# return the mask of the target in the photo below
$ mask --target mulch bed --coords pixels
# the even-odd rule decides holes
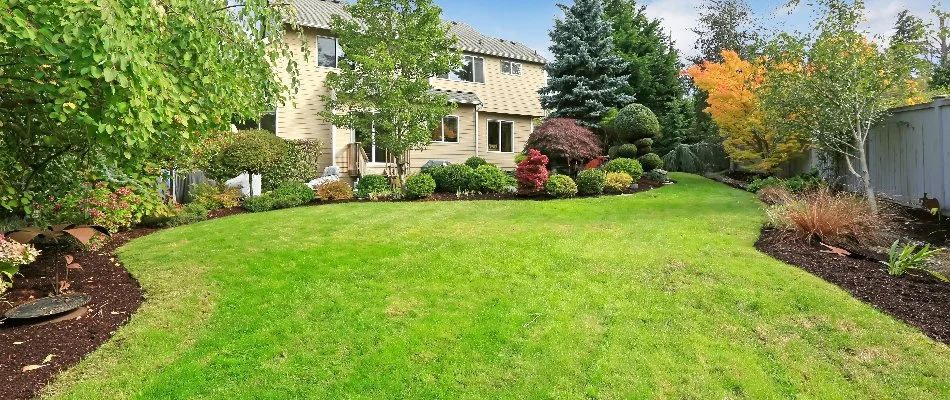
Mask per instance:
[[[825,248],[817,244],[791,240],[785,233],[769,228],[764,228],[756,247],[761,251],[789,264],[797,266],[847,291],[857,298],[902,321],[919,329],[928,336],[950,346],[950,284],[941,281],[922,271],[910,271],[902,277],[889,276],[885,265],[877,261],[887,256],[863,250],[860,255],[846,257],[824,252]],[[916,223],[909,232],[925,233],[920,228],[928,223]]]
[[[0,326],[0,399],[32,399],[58,373],[74,365],[109,339],[120,326],[124,325],[143,302],[142,290],[137,281],[126,270],[112,253],[117,248],[132,239],[152,233],[153,229],[137,229],[118,234],[99,251],[71,252],[55,248],[45,249],[35,264],[20,269],[23,276],[15,280],[14,286],[0,303],[0,314],[24,302],[52,294],[52,279],[56,270],[64,271],[63,254],[72,254],[83,269],[69,271],[70,291],[88,294],[92,299],[86,306],[90,311],[77,319],[41,325],[23,325],[7,319]],[[27,365],[44,365],[38,369],[22,371]],[[44,359],[51,355],[52,360],[44,364]]]

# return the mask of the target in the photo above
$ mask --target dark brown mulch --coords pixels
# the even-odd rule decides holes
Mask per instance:
[[[56,270],[64,271],[62,254],[72,254],[83,269],[69,272],[70,291],[91,295],[88,313],[77,319],[41,325],[23,325],[7,319],[0,326],[0,399],[32,399],[58,373],[74,365],[109,339],[121,325],[125,324],[143,302],[142,288],[112,254],[113,250],[132,239],[152,233],[152,229],[139,229],[115,235],[107,245],[99,251],[71,252],[55,248],[44,249],[37,262],[21,270],[24,276],[18,278],[0,306],[0,314],[24,302],[49,295],[52,291],[51,278]],[[51,354],[53,359],[40,368],[22,372],[23,366],[40,365]]]
[[[889,202],[881,202],[883,208],[890,215],[891,229],[898,235],[939,246],[945,247],[950,246],[950,218],[943,216],[934,216],[928,211],[921,208],[913,208]]]
[[[223,218],[229,216],[247,213],[248,211],[242,207],[238,206],[234,207],[225,209],[214,210],[209,212],[208,219],[212,219]]]
[[[873,260],[844,257],[822,252],[826,248],[788,239],[783,233],[766,227],[755,247],[779,260],[799,267],[847,291],[857,298],[902,321],[919,329],[928,336],[950,346],[950,284],[940,281],[923,271],[912,271],[901,277],[889,276],[885,265]]]

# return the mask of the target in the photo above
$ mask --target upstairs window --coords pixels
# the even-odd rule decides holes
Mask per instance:
[[[465,55],[463,58],[462,66],[457,70],[451,72],[446,75],[439,76],[439,78],[457,81],[481,83],[485,83],[484,58],[480,57]]]
[[[508,75],[521,76],[522,74],[522,64],[517,62],[502,60],[501,63],[501,70],[502,74]]]
[[[321,67],[338,68],[340,60],[344,57],[344,53],[336,38],[326,37],[317,37],[317,65]]]
[[[514,123],[510,121],[505,121],[489,120],[487,133],[488,137],[488,151],[493,152],[503,152],[508,153],[513,152],[514,144]]]
[[[449,116],[442,119],[442,120],[434,129],[432,133],[432,142],[459,143],[459,118],[456,116]]]

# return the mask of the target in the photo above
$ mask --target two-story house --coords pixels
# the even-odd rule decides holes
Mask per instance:
[[[513,169],[515,153],[520,152],[533,129],[533,118],[545,116],[537,91],[545,84],[544,67],[546,60],[535,51],[520,43],[486,36],[464,23],[447,21],[451,33],[457,36],[459,49],[463,54],[463,67],[447,75],[430,79],[434,90],[442,92],[458,107],[452,115],[448,115],[432,132],[432,140],[427,150],[410,153],[411,169],[417,170],[430,160],[460,163],[473,156],[479,156],[502,168]],[[327,92],[325,81],[328,73],[335,70],[344,55],[340,46],[329,30],[331,15],[345,15],[344,3],[337,0],[294,0],[304,38],[313,49],[309,61],[298,55],[300,86],[293,105],[278,106],[272,118],[272,126],[278,136],[289,139],[317,139],[325,144],[324,164],[339,166],[342,174],[355,178],[370,173],[383,173],[391,157],[374,145],[374,132],[353,131],[333,126],[317,115],[325,108],[320,96]],[[298,34],[292,32],[286,36],[291,48],[300,48]]]

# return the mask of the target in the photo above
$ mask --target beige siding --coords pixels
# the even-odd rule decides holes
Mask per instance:
[[[416,151],[411,154],[411,167],[417,171],[427,160],[444,160],[459,164],[476,154],[505,169],[514,169],[514,153],[488,152],[487,124],[489,119],[509,121],[514,121],[514,152],[520,152],[531,131],[531,123],[533,116],[542,116],[537,91],[543,84],[543,70],[539,64],[522,63],[523,71],[521,76],[501,75],[500,70],[500,58],[485,56],[486,84],[481,84],[432,79],[433,86],[437,88],[475,92],[484,103],[479,113],[478,138],[476,142],[475,106],[462,104],[453,115],[459,116],[459,143],[432,143],[423,151]],[[304,60],[302,54],[296,54],[301,82],[299,92],[295,95],[293,103],[277,107],[278,136],[290,139],[316,139],[324,142],[324,155],[321,159],[324,168],[336,162],[346,174],[347,154],[347,145],[353,141],[351,130],[339,128],[335,129],[317,115],[325,107],[319,97],[326,93],[325,84],[326,76],[333,69],[316,66],[316,37],[327,32],[307,28],[305,32],[307,44],[311,50],[310,60]],[[302,44],[295,33],[287,34],[287,41],[295,52]],[[288,77],[282,65],[279,71],[286,81]],[[382,173],[383,168],[376,168],[372,172]]]
[[[438,89],[475,92],[483,103],[483,111],[495,113],[540,117],[546,114],[541,107],[538,91],[545,85],[543,65],[538,64],[522,62],[522,75],[518,76],[501,74],[501,58],[484,55],[475,55],[484,58],[486,83],[461,82],[435,78],[431,79],[432,86]]]

